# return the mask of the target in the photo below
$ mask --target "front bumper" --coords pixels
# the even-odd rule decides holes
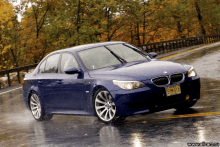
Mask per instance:
[[[200,97],[200,78],[197,76],[192,78],[188,78],[186,77],[185,79],[182,83],[178,83],[167,85],[163,87],[158,87],[153,84],[150,80],[143,81],[141,81],[145,83],[147,87],[145,87],[129,91],[121,89],[121,90],[116,91],[112,91],[110,92],[115,103],[117,110],[118,115],[121,116],[126,116],[138,114],[143,113],[148,113],[173,108],[178,105],[182,103],[184,103],[188,101],[196,101],[201,98]],[[165,88],[166,87],[177,86],[175,85],[180,85],[181,89],[181,94],[176,95],[167,97],[166,95]]]

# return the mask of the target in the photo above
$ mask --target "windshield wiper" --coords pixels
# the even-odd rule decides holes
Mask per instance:
[[[123,63],[127,63],[127,61],[122,58],[113,52],[114,51],[109,50],[119,61]]]
[[[148,56],[148,53],[145,53],[137,49],[133,48],[132,47],[133,50],[140,53],[145,56]]]
[[[124,44],[123,45],[128,47],[141,54],[145,56],[148,56],[149,58],[149,54],[146,52],[139,49],[137,49],[128,45]]]
[[[111,52],[122,64],[124,63],[128,63],[127,62],[126,60],[122,58],[111,50],[109,48],[105,47],[105,48]]]

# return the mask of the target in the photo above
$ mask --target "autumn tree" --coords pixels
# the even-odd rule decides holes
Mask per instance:
[[[133,44],[138,45],[174,39],[196,36],[207,34],[215,34],[220,32],[219,21],[220,23],[220,9],[219,0],[116,0],[40,0],[23,0],[20,5],[14,6],[6,0],[0,0],[0,59],[1,57],[0,69],[6,69],[39,62],[43,57],[52,51],[88,43],[119,40],[129,42]],[[17,18],[18,14],[22,15],[22,21],[18,23]]]
[[[13,24],[16,19],[16,18],[15,14],[13,10],[13,6],[11,4],[4,0],[0,0],[0,61],[1,59],[0,69],[6,69],[10,68],[14,66],[18,66],[17,57],[17,52],[13,50],[14,40],[12,33]]]
[[[52,10],[54,5],[55,5],[55,1],[51,0],[40,1],[38,0],[23,0],[21,6],[22,8],[26,8],[26,10],[24,14],[24,18],[22,23],[21,24],[24,29],[24,33],[28,33],[22,36],[24,37],[22,38],[26,39],[28,38],[27,42],[25,42],[25,47],[27,52],[29,52],[34,62],[34,63],[38,63],[45,55],[46,52],[49,48],[49,44],[47,41],[47,34],[45,34],[45,30],[47,25],[49,25],[47,21],[49,17],[48,15],[50,10]],[[30,5],[30,7],[27,6]],[[25,32],[25,31],[29,31],[27,32]]]

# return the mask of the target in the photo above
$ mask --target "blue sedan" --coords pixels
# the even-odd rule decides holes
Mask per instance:
[[[23,82],[23,97],[27,107],[31,112],[34,118],[39,121],[50,120],[54,114],[66,114],[89,115],[95,115],[102,121],[106,123],[112,123],[122,121],[128,116],[138,114],[146,114],[171,108],[182,109],[186,109],[194,105],[200,97],[200,79],[193,67],[189,65],[184,65],[177,63],[155,59],[157,53],[147,53],[129,43],[118,41],[108,42],[83,45],[55,51],[46,56],[38,65],[32,73],[26,75]]]

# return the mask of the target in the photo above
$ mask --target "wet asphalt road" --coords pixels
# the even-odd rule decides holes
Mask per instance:
[[[172,61],[189,64],[193,65],[197,72],[201,78],[201,99],[190,109],[183,112],[179,112],[174,109],[168,110],[147,115],[138,115],[128,117],[123,123],[115,125],[107,125],[97,120],[97,118],[90,116],[55,115],[51,121],[43,122],[39,122],[35,121],[30,112],[27,110],[22,97],[22,89],[20,89],[0,95],[0,146],[4,147],[19,146],[78,146],[82,147],[87,146],[130,146],[135,147],[156,146],[154,147],[167,146],[173,147],[180,146],[187,147],[187,143],[215,142],[220,143],[220,61],[220,47],[216,47],[212,49],[203,49],[166,59]]]

